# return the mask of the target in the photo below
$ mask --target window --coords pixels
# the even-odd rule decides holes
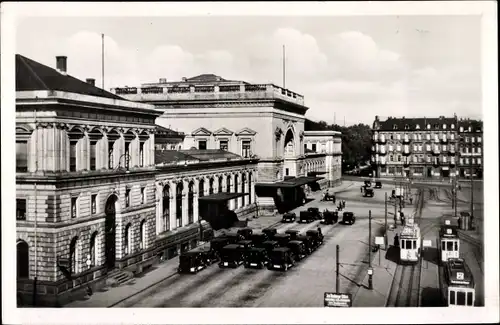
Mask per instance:
[[[17,278],[28,278],[29,276],[29,271],[30,267],[29,262],[30,261],[29,254],[29,248],[28,244],[24,241],[19,241],[16,246],[17,250]]]
[[[90,144],[90,170],[96,170],[96,158],[97,146],[97,142],[95,141],[91,141]]]
[[[471,158],[471,164],[474,164],[475,163],[475,159],[473,158]]]
[[[132,250],[131,243],[131,225],[130,223],[126,225],[124,233],[124,239],[123,243],[124,247],[124,255],[126,255],[130,254]]]
[[[451,124],[451,129],[455,129],[455,125],[453,124]]]
[[[16,141],[16,172],[27,172],[28,170],[28,150],[27,141]]]
[[[76,218],[77,216],[77,208],[78,198],[76,197],[72,197],[71,200],[71,218]]]
[[[169,222],[170,220],[169,216],[170,206],[170,192],[169,187],[167,184],[163,189],[162,201],[163,205],[163,231],[167,231],[170,230],[170,226]]]
[[[145,202],[146,195],[145,191],[145,187],[142,187],[141,190],[141,204],[144,204]]]
[[[228,140],[220,140],[219,145],[221,146],[219,147],[221,150],[228,151]]]
[[[130,159],[130,142],[125,142],[125,157],[124,155],[125,163],[125,168],[128,169],[129,169]]]
[[[96,214],[97,210],[96,208],[97,204],[97,194],[92,194],[91,197],[91,214]]]
[[[140,224],[140,249],[145,249],[146,247],[146,220],[142,220]]]
[[[449,290],[449,303],[450,305],[454,305],[456,304],[455,300],[456,296],[456,292],[453,290]]]
[[[90,267],[96,266],[97,264],[96,244],[97,234],[99,233],[95,232],[91,235],[90,244],[89,254],[90,256],[90,263],[91,263]]]
[[[407,124],[405,124],[405,130],[408,130],[409,129],[409,125]]]
[[[477,153],[480,154],[481,154],[481,149],[479,146],[477,149]]]
[[[447,150],[447,146],[445,145],[443,145],[442,148],[443,151],[446,151]]]
[[[289,176],[289,168],[286,168],[285,171],[285,175],[288,176]]]
[[[468,143],[469,141],[469,137],[465,137],[465,142]]]
[[[391,141],[392,140],[394,139],[394,135],[392,133],[390,136]]]
[[[467,306],[473,306],[473,293],[471,292],[467,292]]]
[[[130,189],[126,189],[125,198],[125,207],[130,207],[130,198],[131,200],[130,195],[131,191]]]
[[[444,251],[446,251],[446,242],[444,241],[442,241],[441,244],[442,247],[440,248]]]
[[[109,143],[108,158],[108,169],[114,169],[114,143],[112,142]]]
[[[195,186],[193,182],[192,181],[189,185],[188,198],[188,224],[192,224],[194,221],[194,193],[195,189],[194,188]]]
[[[479,135],[477,138],[477,142],[481,142],[482,140],[482,139]]]
[[[466,300],[465,292],[461,291],[457,291],[457,305],[466,305],[465,298]]]
[[[447,125],[445,124],[444,123],[442,128],[445,129],[447,128]]]
[[[417,129],[420,129],[420,125],[418,124],[417,123],[415,128]]]
[[[26,199],[16,199],[16,220],[26,220]]]
[[[447,241],[446,244],[446,251],[453,251],[453,242],[451,241]]]
[[[251,141],[249,140],[243,140],[242,143],[242,156],[245,158],[249,158],[251,154]]]
[[[463,158],[460,158],[460,164],[463,164],[464,162]]]
[[[431,125],[429,124],[427,124],[427,129],[431,129]]]
[[[198,149],[201,150],[206,150],[207,148],[207,141],[205,140],[199,140],[198,143]]]
[[[177,227],[182,227],[182,212],[183,214],[182,207],[183,209],[182,202],[183,183],[179,182],[176,187],[176,213]]]
[[[460,132],[461,132],[465,131],[464,130],[463,126],[460,126],[460,130],[459,128]]]
[[[470,132],[472,131],[472,127],[470,125],[468,128],[469,133]]]
[[[454,251],[458,251],[458,242],[455,241],[454,244]]]
[[[231,191],[231,180],[232,176],[230,175],[228,175],[226,179],[226,192],[230,193]],[[220,192],[222,191],[221,189]]]
[[[391,154],[389,157],[389,161],[392,162],[393,161],[393,157]]]
[[[398,126],[397,128],[397,124],[394,124],[393,127],[394,130],[397,130]]]
[[[204,179],[200,179],[199,184],[198,196],[201,197],[205,196],[204,195],[204,183],[205,183]]]
[[[477,158],[477,164],[481,164],[481,158]]]
[[[397,161],[400,162],[401,162],[401,157],[399,154],[397,157]]]
[[[144,166],[144,142],[140,142],[139,155],[139,166],[142,167]]]
[[[70,245],[70,259],[69,257],[70,263],[70,270],[71,274],[75,274],[79,272],[79,262],[80,260],[79,255],[78,242],[78,238],[74,237],[71,242]]]
[[[76,151],[77,143],[76,141],[71,141],[70,144],[70,172],[72,172],[76,171],[77,165],[77,155]]]
[[[312,151],[316,152],[316,145],[314,142],[312,145]]]

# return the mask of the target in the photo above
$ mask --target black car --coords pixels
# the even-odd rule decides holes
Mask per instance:
[[[315,219],[312,213],[308,211],[301,211],[300,214],[300,218],[299,222],[302,223],[308,223],[314,221]]]
[[[276,241],[272,240],[268,240],[268,241],[263,242],[261,248],[265,248],[268,253],[272,251],[274,248],[278,248],[279,247],[279,243]]]
[[[268,239],[270,239],[277,233],[277,229],[275,228],[265,228],[267,229],[263,229],[262,232],[263,233],[267,235]]]
[[[309,207],[307,211],[311,213],[315,221],[316,220],[320,220],[322,217],[321,218],[321,213],[317,207]]]
[[[371,187],[371,185],[372,185],[370,180],[366,180],[365,179],[364,184],[366,187]]]
[[[220,259],[219,266],[220,268],[229,267],[236,268],[243,263],[244,259],[243,251],[240,245],[236,244],[231,244],[226,246],[221,250],[220,255]]]
[[[298,235],[296,239],[295,240],[303,242],[305,247],[305,250],[307,254],[311,254],[314,250],[315,248],[313,238],[309,236],[305,235]]]
[[[273,240],[278,242],[278,245],[282,247],[285,247],[289,241],[290,241],[291,237],[289,234],[283,233],[285,234],[278,234],[274,235]]]
[[[307,250],[305,245],[303,241],[295,240],[291,240],[293,241],[288,242],[287,246],[292,252],[296,261],[298,261],[302,259],[308,255]]]
[[[382,183],[380,181],[376,181],[375,184],[374,188],[378,189],[382,188]]]
[[[220,256],[220,252],[222,249],[224,247],[229,244],[229,239],[225,237],[216,237],[210,241],[210,249],[214,255],[215,256],[218,258]]]
[[[322,233],[320,227],[319,230],[309,230],[306,232],[306,236],[308,236],[312,238],[315,246],[316,248],[323,244],[323,241],[324,237]]]
[[[236,244],[240,245],[241,249],[246,250],[247,250],[254,247],[254,245],[252,241],[250,240],[243,240],[241,241],[240,241]]]
[[[338,219],[338,211],[329,211],[327,210],[323,212],[323,216],[322,223],[326,225],[333,224],[337,223]]]
[[[299,234],[300,232],[301,231],[297,230],[290,229],[285,231],[285,234],[289,234],[291,240],[295,240]]]
[[[294,266],[295,262],[294,257],[292,251],[286,247],[274,248],[269,255],[269,262],[267,266],[268,270],[282,270],[286,272],[289,268]]]
[[[246,240],[250,239],[252,234],[253,234],[253,230],[252,229],[247,227],[248,228],[244,228],[238,229],[237,234],[243,236]]]
[[[355,217],[353,212],[344,212],[343,215],[342,222],[343,224],[347,224],[351,225],[355,223]]]
[[[198,247],[190,251],[191,252],[197,252],[201,253],[205,261],[205,264],[208,266],[214,263],[215,262],[219,259],[217,254],[215,254],[215,252],[209,248],[208,248],[201,246],[202,247]]]
[[[365,188],[363,195],[365,197],[373,197],[374,195],[374,190],[371,188]]]
[[[268,240],[269,239],[267,235],[264,233],[254,233],[251,235],[251,239],[255,247],[260,247],[262,243]]]
[[[336,194],[327,192],[324,194],[323,201],[335,201],[335,195]]]
[[[235,233],[226,233],[226,234],[221,237],[223,237],[227,238],[230,244],[236,244],[237,242],[246,239],[241,234]]]
[[[244,252],[244,267],[247,268],[262,268],[266,265],[267,265],[269,260],[268,255],[268,253],[265,248],[258,248],[254,247],[249,249]]]
[[[196,252],[191,251],[183,253],[179,256],[179,262],[178,273],[196,273],[204,269],[207,265],[206,259],[202,253],[198,251]]]
[[[282,218],[282,222],[285,223],[295,222],[296,218],[296,214],[294,213],[285,213]]]

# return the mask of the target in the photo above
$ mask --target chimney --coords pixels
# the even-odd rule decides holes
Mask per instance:
[[[91,84],[89,85],[95,86],[95,79],[91,78],[87,78],[86,81],[86,83]]]
[[[160,78],[159,81],[159,83],[163,83],[161,84],[166,83],[167,83],[167,79],[165,78]]]
[[[65,56],[56,56],[56,68],[60,73],[65,74],[67,73],[67,57]]]

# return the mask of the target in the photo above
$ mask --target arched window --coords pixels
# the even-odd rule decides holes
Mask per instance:
[[[218,193],[224,192],[223,191],[223,178],[221,175],[218,180]]]
[[[123,243],[124,251],[124,255],[127,255],[131,253],[132,251],[131,238],[131,225],[130,223],[126,225],[124,233],[124,239]]]
[[[93,233],[90,238],[90,245],[89,249],[90,261],[91,264],[90,267],[93,267],[97,265],[97,247],[96,242],[98,233],[97,231]]]
[[[234,190],[235,188],[234,192],[237,193],[238,193],[238,175],[235,175],[234,178]],[[239,202],[238,198],[236,199],[235,200],[235,209],[238,209],[239,207],[238,202]]]
[[[247,193],[246,184],[246,174],[242,174],[242,193]],[[245,194],[242,198],[242,206],[244,207],[246,204],[246,196]]]
[[[176,191],[176,215],[177,227],[182,227],[182,197],[183,187],[183,183],[182,181],[178,183],[177,182]]]
[[[190,182],[188,188],[188,224],[192,224],[194,221],[194,186],[195,188],[194,182]]]
[[[24,241],[21,240],[17,242],[17,277],[18,279],[27,278],[29,277],[29,248],[28,244]]]
[[[145,219],[141,221],[140,226],[140,249],[143,249],[147,248],[146,230],[146,221]]]
[[[209,195],[214,194],[214,179],[212,178],[210,178],[209,183]]]
[[[253,203],[252,202],[252,173],[249,173],[248,185],[249,195],[250,193],[249,198],[249,204]]]
[[[70,259],[69,257],[70,263],[70,270],[71,274],[75,274],[79,273],[79,267],[80,269],[79,260],[80,260],[78,244],[78,237],[74,237],[71,242],[70,245]]]
[[[170,187],[166,184],[163,189],[162,204],[163,202],[163,212],[162,216],[163,222],[163,231],[167,231],[170,230]]]
[[[231,191],[231,177],[233,176],[229,175],[228,175],[226,179],[226,192],[230,193]]]
[[[205,183],[204,179],[200,179],[199,182],[198,196],[201,197],[205,196],[204,195],[204,187]]]

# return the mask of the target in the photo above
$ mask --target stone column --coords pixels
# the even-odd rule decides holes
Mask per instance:
[[[169,182],[170,188],[170,213],[169,217],[170,221],[170,229],[174,229],[177,228],[177,223],[176,218],[177,214],[176,211],[177,207],[176,206],[176,194],[177,184],[173,182]]]
[[[156,206],[156,235],[160,234],[162,231],[164,227],[163,216],[163,188],[162,183],[157,183],[155,184],[156,192],[155,198]]]
[[[185,180],[182,181],[183,185],[183,191],[182,196],[183,194],[182,201],[182,225],[184,226],[188,225],[189,221],[188,211],[189,195],[188,196],[189,190],[189,182]]]
[[[194,182],[194,186],[193,205],[193,220],[195,223],[198,222],[199,218],[199,206],[198,202],[199,194],[198,195],[199,187],[199,179],[195,179]]]
[[[231,182],[230,187],[230,192],[233,193],[235,192],[234,179],[234,174],[230,174],[226,176],[229,178],[230,178]],[[235,199],[233,199],[229,201],[229,208],[230,210],[234,210],[236,206],[235,201]]]
[[[250,185],[248,186],[250,187],[249,191],[251,199],[251,202],[254,203],[256,202],[255,187],[256,178],[255,177],[256,172],[254,170],[252,173],[252,180]],[[248,175],[249,179],[250,179],[250,174],[249,177]]]
[[[238,181],[237,188],[234,190],[239,193],[243,193],[244,192],[243,181],[242,173],[240,171],[238,174]],[[242,197],[240,197],[236,199],[238,204],[237,205],[238,208],[242,208],[243,206],[243,204]]]

